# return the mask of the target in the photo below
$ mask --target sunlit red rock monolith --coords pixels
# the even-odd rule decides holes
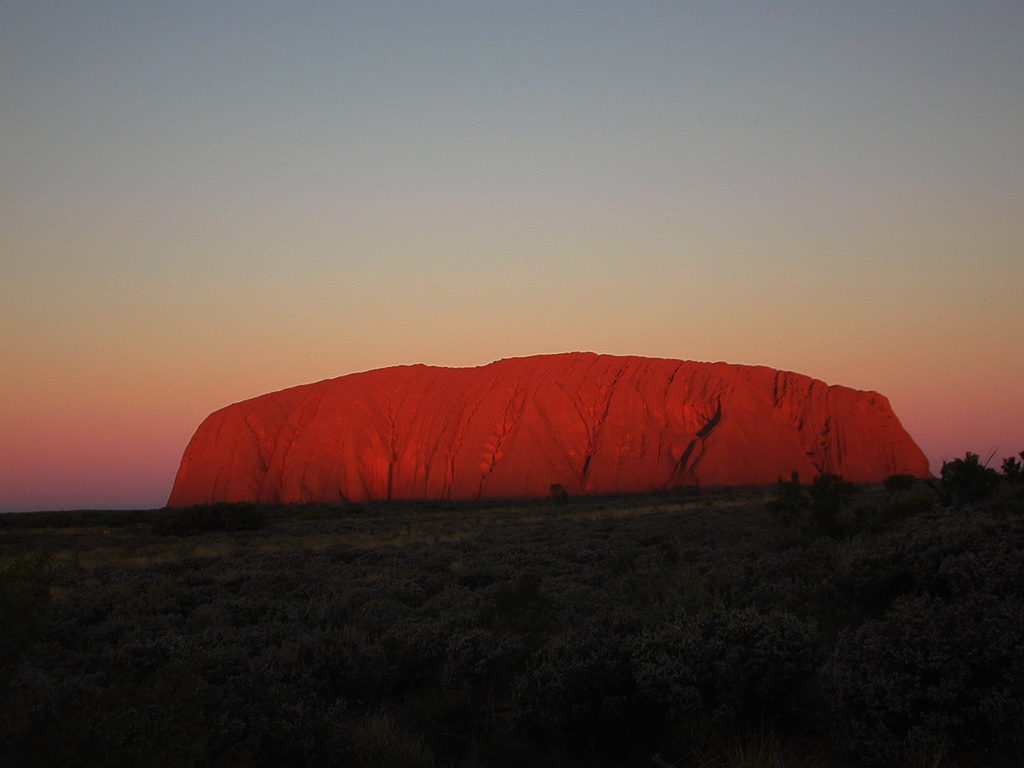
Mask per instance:
[[[557,482],[571,495],[647,492],[687,487],[769,485],[797,470],[807,481],[822,472],[835,472],[856,483],[879,482],[895,472],[930,477],[927,459],[902,426],[883,395],[827,384],[800,374],[731,364],[572,353],[503,360],[477,368],[446,368],[415,365],[369,371],[283,390],[231,405],[210,415],[200,426],[185,450],[168,504],[171,508],[220,501],[247,501],[272,504],[359,502],[392,499],[455,499],[544,497]]]

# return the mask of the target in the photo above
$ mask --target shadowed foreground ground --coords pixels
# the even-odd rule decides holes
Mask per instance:
[[[921,483],[895,505],[881,489],[865,489],[827,531],[809,517],[772,515],[761,493],[609,498],[497,505],[407,503],[343,508],[269,508],[223,505],[178,511],[54,513],[0,516],[0,763],[6,765],[293,766],[857,766],[862,765],[1007,766],[1024,760],[1024,523],[1021,502],[1008,493],[969,510],[937,507]]]

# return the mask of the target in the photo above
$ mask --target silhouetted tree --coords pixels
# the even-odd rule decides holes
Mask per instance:
[[[560,483],[555,483],[550,486],[550,494],[549,498],[556,503],[563,504],[568,504],[568,494],[566,489]]]
[[[1008,480],[1016,483],[1021,478],[1022,470],[1022,464],[1017,458],[1012,456],[1004,459],[1002,466],[1002,471]],[[1024,458],[1024,452],[1021,452],[1021,457]]]
[[[1024,451],[1020,452],[1021,461],[1012,456],[1004,459],[1002,465],[1002,472],[1004,477],[1014,490],[1020,495],[1024,490],[1024,465],[1021,460],[1024,460]]]
[[[996,470],[981,463],[979,455],[967,451],[963,459],[957,459],[950,462],[944,461],[941,470],[940,494],[944,505],[955,504],[969,504],[983,499],[993,492],[1002,479]]]
[[[777,487],[776,497],[765,504],[766,509],[770,512],[777,515],[787,522],[790,522],[801,514],[803,510],[807,508],[809,502],[801,486],[798,472],[794,470],[791,475],[791,479],[787,481],[779,477]]]

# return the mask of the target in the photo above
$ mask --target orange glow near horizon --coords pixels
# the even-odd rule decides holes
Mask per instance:
[[[239,377],[231,385],[211,379],[204,389],[192,381],[165,382],[164,398],[154,398],[150,389],[132,391],[131,381],[123,390],[97,385],[78,400],[72,392],[51,389],[21,393],[21,408],[0,423],[6,437],[0,463],[0,485],[6,510],[151,507],[164,505],[183,449],[201,420],[214,410],[234,402],[297,383],[285,381],[280,370],[264,377],[244,388]],[[1013,438],[1022,433],[1020,425],[1001,416],[1013,406],[1015,393],[1008,385],[994,391],[988,403],[977,399],[973,382],[965,375],[915,397],[913,380],[907,388],[893,389],[899,382],[866,387],[879,390],[890,399],[898,416],[929,458],[936,475],[943,459],[954,459],[969,450],[986,457],[995,451],[997,466],[1004,455],[1016,455],[1024,446]],[[313,374],[306,381],[331,377]],[[55,397],[62,407],[51,407]],[[233,385],[238,394],[226,392]]]

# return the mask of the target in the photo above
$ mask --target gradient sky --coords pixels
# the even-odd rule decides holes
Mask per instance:
[[[205,415],[224,405],[288,386],[394,364],[480,365],[504,357],[577,350],[773,366],[885,395],[934,465],[972,451],[999,459],[1024,450],[1024,3],[1017,0],[974,2],[315,2],[0,2],[0,510],[159,507],[166,502],[184,445]]]

